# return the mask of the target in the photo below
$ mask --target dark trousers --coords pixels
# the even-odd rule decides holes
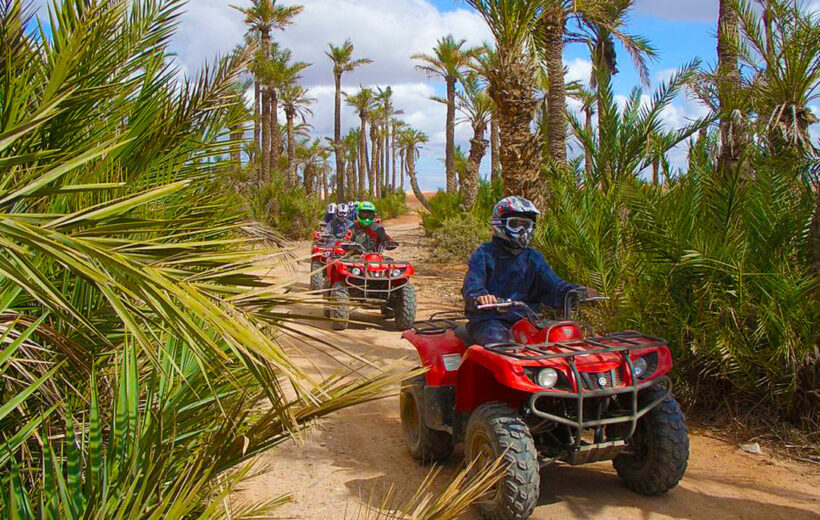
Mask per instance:
[[[487,320],[481,322],[468,324],[467,329],[473,344],[483,345],[482,346],[493,343],[502,343],[510,341],[510,325],[500,320]]]

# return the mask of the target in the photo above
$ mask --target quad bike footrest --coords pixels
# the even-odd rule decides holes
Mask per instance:
[[[615,440],[594,444],[582,445],[577,449],[568,451],[566,462],[571,465],[581,465],[595,462],[611,460],[622,451],[626,444],[624,440]]]

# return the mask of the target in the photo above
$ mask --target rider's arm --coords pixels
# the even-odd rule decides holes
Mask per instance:
[[[487,260],[485,252],[478,248],[472,255],[468,261],[468,270],[464,280],[462,291],[462,295],[465,303],[470,306],[478,297],[490,294],[486,286],[487,272]]]
[[[560,278],[550,267],[539,253],[532,251],[530,259],[537,274],[537,285],[535,294],[539,295],[541,303],[554,308],[560,308],[563,306],[565,297],[568,291],[578,288],[580,286],[569,283]]]
[[[387,242],[392,240],[388,234],[387,233],[384,227],[379,227],[377,233],[378,231],[378,236],[379,244],[377,245],[381,245]]]

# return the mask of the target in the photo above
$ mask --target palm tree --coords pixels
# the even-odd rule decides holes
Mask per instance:
[[[281,90],[297,82],[301,77],[301,72],[311,65],[304,62],[291,63],[292,52],[288,49],[281,49],[275,44],[271,56],[264,68],[264,78],[267,86],[268,98],[270,105],[270,123],[272,130],[271,135],[279,136],[278,110],[279,106],[278,99]],[[270,148],[270,163],[272,168],[280,169],[279,162],[283,146],[282,139],[273,139]]]
[[[394,116],[403,114],[403,110],[398,110],[394,107],[392,99],[393,92],[391,87],[388,86],[384,89],[377,87],[377,98],[382,110],[382,119],[381,123],[383,138],[383,166],[384,184],[389,187],[390,183],[391,150],[395,148],[395,135],[392,133],[393,127]],[[396,188],[395,179],[395,155],[392,156],[393,174],[392,190]],[[391,135],[392,137],[392,146],[391,143]]]
[[[490,44],[484,42],[471,66],[471,70],[486,82],[494,67],[497,54]],[[500,139],[498,122],[495,112],[495,107],[493,107],[493,113],[491,114],[490,133],[491,169],[491,183],[496,183],[500,177]]]
[[[297,151],[299,159],[303,166],[303,184],[306,194],[309,196],[315,195],[317,191],[317,183],[321,184],[321,180],[317,177],[321,169],[321,161],[322,155],[325,149],[321,144],[321,140],[317,138],[312,141],[308,140],[302,141]]]
[[[597,101],[597,94],[594,90],[588,89],[579,83],[575,82],[567,86],[569,96],[574,98],[581,102],[581,111],[584,115],[584,120],[583,127],[585,132],[591,133],[593,130],[593,118]],[[585,179],[589,180],[592,176],[592,167],[593,161],[592,156],[593,150],[584,147],[584,161]]]
[[[251,69],[255,77],[255,104],[260,102],[262,107],[261,116],[262,142],[261,159],[261,178],[263,183],[270,180],[270,161],[266,156],[269,152],[272,140],[272,132],[277,131],[270,121],[272,114],[270,110],[270,94],[264,86],[260,78],[260,74],[270,56],[271,44],[271,31],[276,30],[283,30],[293,23],[293,19],[303,11],[303,6],[298,5],[286,6],[278,4],[276,0],[252,0],[251,6],[246,8],[231,6],[245,15],[245,23],[249,28],[248,32],[252,41],[258,38],[258,51],[255,55],[254,62]]]
[[[419,151],[422,145],[428,142],[428,138],[423,132],[413,128],[408,127],[402,131],[399,140],[401,146],[403,150],[407,171],[413,192],[419,201],[428,211],[432,211],[432,207],[420,189],[417,181],[415,169],[415,161],[419,154]]]
[[[534,42],[532,29],[541,17],[543,0],[465,0],[478,11],[488,25],[495,41],[496,55],[486,73],[489,86],[489,93],[495,104],[501,139],[500,158],[505,194],[525,196],[539,203],[544,200],[545,188],[540,178],[540,159],[535,137],[530,128],[536,103],[534,95],[536,65],[533,56]]]
[[[357,128],[352,128],[342,141],[344,150],[348,158],[347,164],[348,168],[347,175],[347,193],[349,199],[363,197],[365,183],[364,176],[359,177],[356,172],[359,172],[358,166],[360,143],[360,130]]]
[[[375,182],[375,198],[381,198],[383,189],[382,160],[382,132],[380,123],[383,119],[383,112],[382,108],[378,103],[374,92],[374,98],[373,105],[369,114],[371,123],[369,131],[371,142],[371,164],[369,172],[371,180]]]
[[[456,96],[456,84],[462,74],[470,65],[472,60],[478,54],[478,49],[465,48],[466,40],[457,40],[450,34],[438,40],[432,55],[423,53],[414,54],[411,58],[423,62],[415,67],[431,76],[438,76],[445,80],[447,90],[446,101],[447,110],[446,121],[446,142],[445,165],[447,182],[446,187],[447,192],[455,192],[457,187],[453,165],[453,152],[455,144],[454,130],[455,126]]]
[[[474,205],[477,196],[480,165],[489,143],[485,136],[490,120],[493,108],[492,100],[486,90],[479,83],[478,79],[473,73],[462,79],[464,92],[458,94],[459,101],[458,108],[464,116],[464,120],[472,126],[473,136],[470,141],[470,149],[465,171],[462,177],[461,190],[464,197],[464,206],[468,209]]]
[[[354,46],[349,38],[339,47],[329,44],[329,51],[325,53],[332,60],[335,85],[334,140],[336,167],[336,202],[341,202],[345,200],[344,181],[344,156],[340,144],[342,139],[341,120],[341,80],[344,72],[350,72],[363,65],[372,63],[372,60],[365,58],[353,59]]]
[[[391,138],[392,160],[392,185],[395,190],[399,185],[397,182],[397,153],[399,152],[400,148],[398,141],[398,134],[407,126],[404,122],[398,119],[391,119]],[[401,181],[401,191],[404,191],[404,171],[403,166],[400,171]]]
[[[720,0],[718,15],[717,53],[718,61],[715,79],[717,87],[720,139],[720,150],[718,169],[726,173],[735,171],[746,147],[746,138],[741,106],[738,102],[742,99],[741,90],[741,78],[739,69],[737,44],[739,33],[739,15],[735,0]]]
[[[371,165],[368,159],[367,142],[367,126],[369,114],[374,105],[375,97],[373,90],[365,87],[360,87],[359,93],[351,96],[346,96],[346,103],[354,108],[359,115],[361,124],[360,130],[359,167],[359,171],[360,187],[362,187],[362,180],[369,177],[369,193],[371,197],[375,195],[375,180],[372,171]]]
[[[283,88],[280,93],[283,110],[286,116],[287,138],[288,160],[288,174],[286,178],[286,186],[290,187],[296,185],[296,172],[295,149],[296,145],[294,127],[294,121],[295,117],[299,116],[304,124],[306,115],[313,115],[309,107],[317,99],[309,97],[307,88],[297,84],[291,83]]]

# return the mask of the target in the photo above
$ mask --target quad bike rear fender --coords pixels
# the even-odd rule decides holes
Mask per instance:
[[[465,345],[458,337],[453,330],[447,330],[440,334],[431,335],[418,333],[411,328],[403,333],[402,337],[410,342],[417,350],[422,366],[430,368],[426,375],[427,386],[452,386],[456,385],[459,363],[466,349]]]

